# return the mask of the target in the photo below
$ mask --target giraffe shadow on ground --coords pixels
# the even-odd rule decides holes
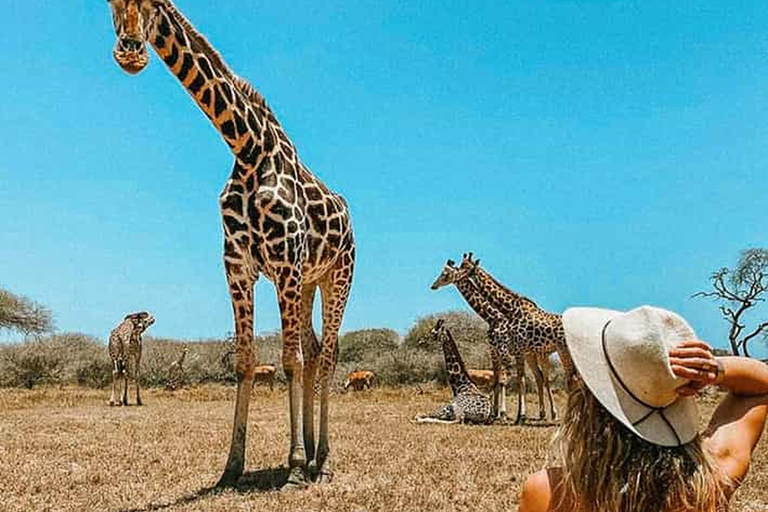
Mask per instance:
[[[213,486],[201,488],[197,491],[182,496],[170,502],[162,503],[151,503],[138,508],[121,509],[116,512],[148,512],[161,511],[175,506],[189,504],[204,498],[215,496],[229,489],[242,493],[263,492],[280,490],[288,480],[289,472],[288,467],[278,467],[249,472],[245,472],[234,486],[223,488]]]

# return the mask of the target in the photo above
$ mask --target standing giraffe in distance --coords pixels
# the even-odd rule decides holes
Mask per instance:
[[[128,405],[128,380],[134,381],[136,393],[136,405],[143,405],[140,396],[139,374],[142,346],[141,336],[155,321],[154,317],[147,312],[139,312],[126,315],[121,323],[111,331],[108,343],[108,350],[113,368],[113,375],[111,395],[108,405]]]
[[[428,336],[419,341],[419,345],[424,345],[431,339],[439,342],[442,347],[448,379],[452,394],[452,402],[431,413],[418,415],[414,420],[418,423],[473,423],[486,424],[491,423],[493,419],[491,403],[486,395],[482,393],[470,377],[449,329],[445,325],[444,319],[438,319]]]
[[[110,0],[117,42],[112,55],[127,73],[136,74],[147,65],[149,43],[221,135],[235,157],[234,168],[220,196],[224,235],[224,263],[235,320],[236,345],[234,367],[238,382],[231,444],[226,465],[217,486],[232,486],[244,472],[246,427],[255,364],[254,331],[254,288],[261,273],[274,283],[281,317],[283,345],[282,362],[289,388],[290,434],[288,489],[305,486],[311,478],[323,483],[332,477],[328,432],[329,389],[336,362],[337,337],[352,282],[355,248],[347,204],[341,196],[332,192],[300,162],[294,146],[261,95],[250,84],[233,73],[213,47],[169,0]],[[312,308],[318,287],[322,298],[322,343],[317,340],[312,324]],[[315,446],[313,382],[319,370],[320,394],[319,442]]]
[[[508,319],[480,291],[476,284],[470,279],[470,270],[457,268],[453,260],[448,260],[441,273],[431,287],[432,291],[453,283],[473,310],[489,324],[488,337],[494,374],[493,408],[497,420],[506,421],[507,416],[506,405],[506,375],[514,359],[517,375],[524,376],[526,360],[531,368],[538,386],[543,376],[532,353],[521,350],[521,345],[515,343],[513,329]],[[524,421],[526,416],[526,401],[520,398],[525,396],[525,379],[523,378],[518,389],[518,411],[515,422],[520,423]]]
[[[571,379],[574,374],[574,367],[566,345],[561,315],[548,312],[542,309],[532,300],[511,290],[496,279],[481,266],[479,259],[473,260],[471,252],[464,255],[459,268],[469,273],[469,277],[477,286],[481,293],[485,296],[509,319],[514,330],[514,341],[522,345],[520,350],[532,353],[536,359],[543,375],[543,381],[550,407],[551,418],[556,420],[556,411],[549,383],[549,356],[556,351],[563,366],[566,386],[570,386]],[[544,409],[542,383],[537,381],[540,409],[540,419],[544,419]]]

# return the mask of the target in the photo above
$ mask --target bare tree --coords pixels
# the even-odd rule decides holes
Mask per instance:
[[[23,296],[16,295],[4,289],[0,289],[0,329],[8,329],[18,331],[27,334],[34,333],[36,334],[52,330],[52,316],[49,309]]]
[[[733,355],[749,356],[748,343],[762,333],[764,340],[768,331],[768,321],[760,321],[753,329],[747,329],[745,314],[760,303],[765,301],[768,290],[768,249],[760,249],[754,248],[743,251],[735,269],[722,268],[711,275],[712,291],[704,291],[696,293],[693,297],[709,297],[721,302],[720,311],[730,327],[728,337]]]

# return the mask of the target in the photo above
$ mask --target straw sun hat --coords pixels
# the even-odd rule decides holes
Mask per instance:
[[[669,350],[679,342],[695,339],[694,331],[682,317],[670,311],[648,306],[644,306],[625,312],[594,308],[572,308],[565,311],[563,318],[567,345],[577,369],[587,386],[605,408],[635,434],[652,443],[663,446],[678,446],[688,443],[697,435],[698,415],[694,397],[678,397],[676,389],[690,381],[674,375],[669,362]]]

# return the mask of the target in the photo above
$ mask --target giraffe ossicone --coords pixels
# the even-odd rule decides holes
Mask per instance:
[[[169,0],[109,0],[117,41],[113,54],[119,65],[130,74],[139,73],[149,61],[147,45],[151,46],[217,130],[235,157],[234,167],[219,199],[224,231],[224,264],[235,320],[236,344],[234,366],[238,381],[230,452],[218,486],[233,485],[243,472],[248,412],[255,365],[254,330],[254,288],[261,273],[275,284],[280,311],[283,342],[282,364],[288,381],[290,421],[289,475],[286,488],[302,487],[314,475],[317,481],[328,481],[332,474],[328,430],[330,380],[335,369],[338,333],[350,290],[355,258],[355,246],[347,202],[330,190],[300,162],[295,147],[260,94],[246,81],[234,74],[220,55]],[[322,337],[318,340],[312,325],[312,308],[318,287],[322,298]],[[320,385],[319,441],[315,443],[313,384],[317,375]]]

